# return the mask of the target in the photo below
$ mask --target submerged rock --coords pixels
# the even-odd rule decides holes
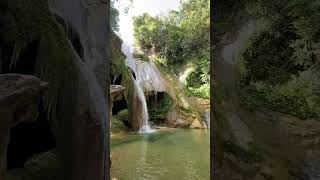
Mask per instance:
[[[44,93],[48,86],[48,83],[42,81],[34,76],[17,74],[0,74],[0,118],[1,116],[0,125],[0,179],[4,179],[6,168],[7,160],[6,162],[7,153],[8,141],[9,143],[10,128],[16,125],[21,122],[31,122],[34,120],[36,120],[35,115],[38,109],[38,105],[41,95]]]

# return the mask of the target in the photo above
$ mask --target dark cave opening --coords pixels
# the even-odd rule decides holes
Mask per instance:
[[[47,114],[44,109],[44,105],[40,101],[38,111],[39,109],[38,116],[35,122],[31,123],[21,123],[10,129],[10,138],[7,150],[7,167],[9,170],[19,168],[23,168],[26,161],[34,155],[50,150],[56,147],[56,143],[47,118]],[[6,43],[1,43],[1,50],[2,48],[1,58],[2,62],[1,73],[16,73],[30,75],[34,75],[38,50],[39,42],[38,40],[27,45],[20,53],[15,65],[10,66],[10,62],[13,50],[13,45]]]
[[[122,79],[122,75],[121,74],[117,77],[116,78],[113,83],[113,84],[120,85],[121,85]]]
[[[71,24],[70,23],[68,24],[67,35],[73,46],[78,55],[83,59],[84,54],[84,50],[82,45],[81,42],[80,37],[77,31],[73,28]]]
[[[35,67],[38,49],[39,43],[39,41],[35,41],[31,43],[26,47],[26,48],[22,50],[17,60],[15,65],[10,65],[12,53],[13,51],[13,46],[8,44],[2,46],[2,58],[1,56],[2,64],[2,69],[1,73],[17,73],[22,74],[33,75],[35,71]]]
[[[150,95],[147,96],[147,102],[148,106],[152,107],[156,107],[159,103],[159,101],[160,103],[162,99],[163,100],[166,93],[164,92],[157,92],[153,91]]]
[[[121,83],[122,81],[122,74],[119,74],[121,75],[114,77],[116,76],[113,76],[110,72],[110,76],[111,84],[119,85],[123,84]]]
[[[128,105],[126,100],[124,97],[120,100],[114,101],[113,104],[112,111],[112,115],[115,115],[120,111],[128,108]]]
[[[136,79],[136,76],[134,71],[129,68],[130,71],[134,79]]]
[[[56,147],[56,143],[48,121],[46,112],[44,110],[44,106],[40,102],[39,115],[36,121],[32,123],[21,123],[14,127],[10,131],[10,139],[7,151],[7,164],[9,169],[23,168],[25,162],[29,159],[34,155],[54,149]]]

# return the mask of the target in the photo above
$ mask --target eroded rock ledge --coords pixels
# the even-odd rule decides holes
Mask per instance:
[[[33,121],[38,109],[37,109],[40,98],[48,87],[48,83],[42,81],[38,78],[33,76],[28,75],[14,74],[1,74],[0,77],[0,142],[0,179],[4,179],[6,172],[6,166],[7,162],[6,158],[10,132],[10,128],[16,125],[21,122],[31,122]]]

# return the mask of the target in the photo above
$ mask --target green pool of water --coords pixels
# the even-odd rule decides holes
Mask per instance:
[[[189,129],[163,129],[154,133],[148,134],[130,134],[130,133],[118,135],[111,137],[111,152],[112,158],[111,177],[115,177],[119,180],[209,180],[210,176],[209,165],[210,167],[209,146],[209,130]]]

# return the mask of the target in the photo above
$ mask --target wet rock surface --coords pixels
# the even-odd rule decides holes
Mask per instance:
[[[87,180],[91,179],[100,180],[110,179],[109,174],[109,118],[109,109],[107,105],[110,99],[106,97],[110,88],[106,84],[109,74],[107,60],[110,54],[109,50],[110,30],[108,27],[109,11],[109,2],[100,0],[71,0],[67,1],[61,0],[48,0],[51,13],[60,18],[63,23],[67,25],[65,30],[68,32],[68,37],[69,46],[72,51],[71,53],[75,66],[79,71],[78,76],[79,82],[76,88],[78,93],[74,97],[76,102],[74,107],[70,107],[73,111],[68,119],[64,121],[59,121],[57,125],[59,128],[56,132],[58,153],[61,157],[62,161],[63,179],[78,180],[80,179]]]
[[[129,117],[129,122],[131,127],[133,131],[139,131],[139,130],[143,123],[143,116],[142,112],[143,110],[142,103],[138,95],[137,89],[135,88],[134,87],[132,94],[128,97],[129,101],[128,100],[129,104],[128,103],[129,110],[128,108],[130,116]]]
[[[182,109],[174,105],[168,113],[167,118],[167,123],[169,126],[183,128],[187,128],[191,126],[191,128],[202,128],[203,126],[203,125],[194,113],[188,112],[183,111]]]

